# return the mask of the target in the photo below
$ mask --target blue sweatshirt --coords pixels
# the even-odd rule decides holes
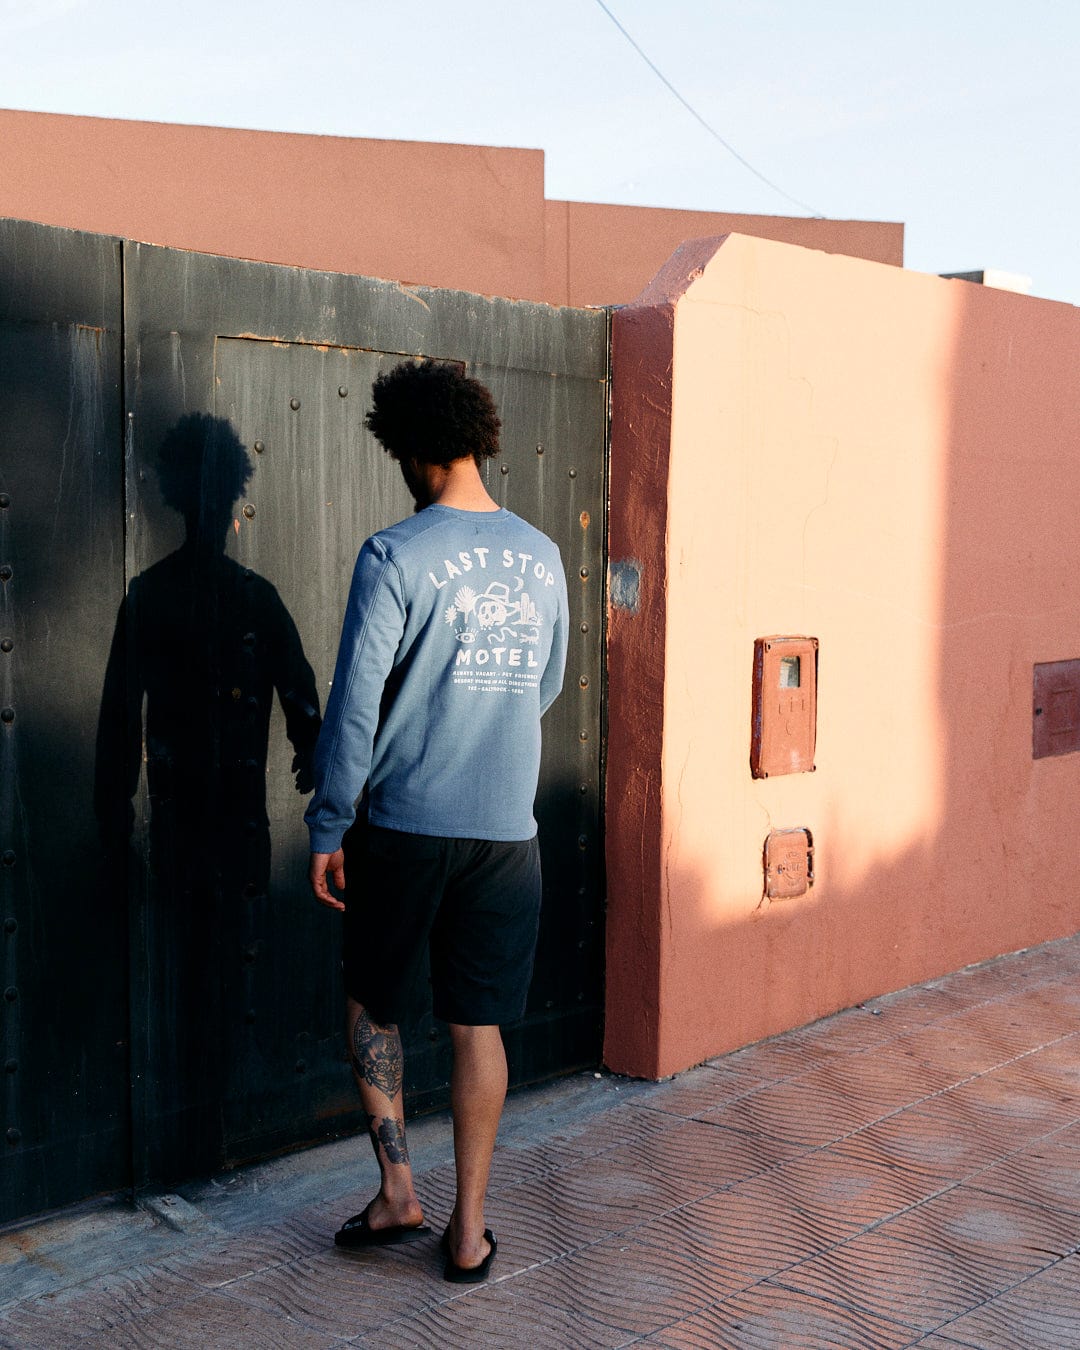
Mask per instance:
[[[525,840],[537,833],[533,809],[540,762],[540,717],[561,690],[567,644],[567,590],[558,548],[550,539],[509,511],[471,512],[435,504],[365,541],[354,570],[332,688],[316,752],[316,791],[305,816],[313,852],[333,853],[354,818],[356,802],[367,785],[368,819],[379,826],[413,833],[494,840]]]

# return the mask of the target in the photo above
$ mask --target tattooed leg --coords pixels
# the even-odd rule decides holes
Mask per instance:
[[[369,1222],[376,1228],[385,1224],[412,1224],[422,1222],[422,1211],[415,1194],[405,1132],[403,1101],[403,1053],[397,1025],[377,1023],[361,1005],[349,998],[347,1002],[347,1042],[349,1057],[358,1086],[372,1144],[381,1174],[381,1190],[369,1213]]]
[[[350,1057],[355,1071],[362,1080],[377,1090],[392,1104],[401,1091],[403,1079],[403,1054],[399,1031],[395,1024],[380,1025],[359,1005],[355,1005],[359,1011],[352,1023],[350,1042]]]
[[[378,1159],[380,1155],[380,1147],[390,1163],[396,1165],[409,1164],[409,1157],[405,1134],[404,1120],[397,1118],[384,1118],[380,1121],[377,1117],[367,1115],[368,1129]]]

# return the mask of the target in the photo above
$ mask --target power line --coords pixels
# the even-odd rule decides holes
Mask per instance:
[[[653,72],[680,103],[716,141],[720,143],[731,155],[762,182],[790,202],[820,219],[825,218],[816,209],[790,195],[760,172],[707,122],[664,75],[619,21],[603,0],[595,0],[598,5]]]

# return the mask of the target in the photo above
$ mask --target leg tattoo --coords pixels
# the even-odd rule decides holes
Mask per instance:
[[[386,1118],[378,1128],[378,1138],[391,1162],[397,1164],[408,1164],[409,1160],[408,1150],[405,1135],[404,1121],[399,1118]]]
[[[388,1161],[393,1164],[409,1164],[409,1157],[405,1134],[405,1125],[403,1119],[386,1117],[377,1124],[378,1117],[368,1115],[368,1129],[377,1158],[380,1144]]]
[[[402,1086],[403,1076],[403,1054],[399,1031],[395,1024],[380,1025],[372,1020],[366,1011],[362,1010],[354,1023],[350,1047],[353,1066],[364,1081],[382,1093],[388,1100],[393,1101]]]
[[[361,1083],[368,1131],[376,1157],[383,1171],[385,1184],[387,1164],[408,1167],[409,1163],[404,1120],[393,1113],[403,1082],[403,1051],[398,1027],[394,1024],[381,1024],[373,1020],[366,1010],[360,1008],[351,1028],[349,1039],[350,1060]],[[378,1104],[379,1095],[388,1101],[385,1108]],[[372,1101],[373,1091],[378,1096]]]

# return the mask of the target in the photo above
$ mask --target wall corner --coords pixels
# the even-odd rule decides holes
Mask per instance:
[[[644,1078],[659,1077],[664,887],[664,824],[662,767],[665,728],[667,543],[675,314],[678,298],[691,286],[724,240],[711,238],[683,245],[633,304],[615,310],[612,325],[611,383],[612,387],[607,656],[607,790],[605,808],[608,903],[606,942],[607,973],[604,1061],[613,1070]]]

